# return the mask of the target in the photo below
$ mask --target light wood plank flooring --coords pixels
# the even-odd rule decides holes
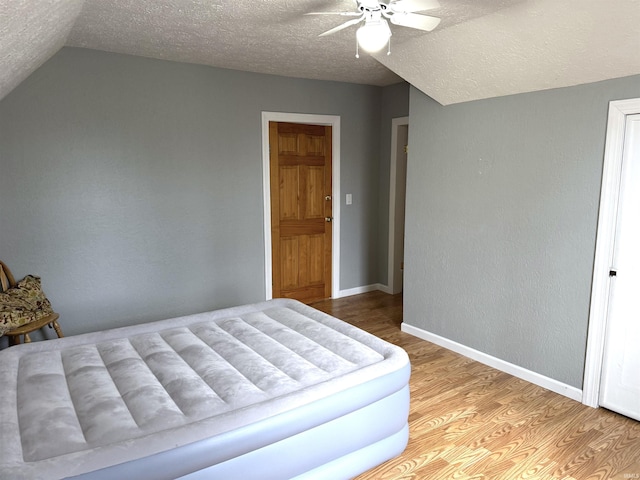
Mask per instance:
[[[408,447],[402,455],[360,476],[358,480],[434,479],[543,480],[617,480],[640,479],[640,423],[603,409],[593,409],[537,386],[400,331],[402,316],[402,296],[373,292],[336,300],[317,301],[313,306],[404,348],[410,356],[412,365],[411,389],[410,436]]]

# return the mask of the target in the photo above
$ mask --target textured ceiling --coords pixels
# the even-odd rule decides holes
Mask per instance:
[[[67,45],[215,66],[226,68],[298,77],[384,85],[401,81],[398,77],[371,57],[362,55],[360,61],[355,60],[355,32],[318,39],[317,34],[321,33],[326,25],[330,27],[343,19],[304,16],[304,13],[327,4],[331,7],[353,9],[353,1],[265,0],[260,1],[250,0],[235,1],[227,0],[86,0],[85,5],[67,41]]]
[[[4,96],[64,45],[242,70],[296,77],[380,85],[388,85],[404,79],[443,104],[590,82],[640,73],[640,0],[440,0],[441,7],[427,13],[442,18],[440,26],[430,34],[392,25],[392,54],[362,55],[355,59],[355,26],[320,39],[317,35],[348,19],[335,16],[304,16],[309,11],[354,10],[355,0],[0,0],[0,99]]]
[[[41,1],[17,0],[0,0],[0,99],[2,98],[61,48],[62,48],[83,4],[83,0]]]
[[[473,19],[452,28],[437,30],[428,35],[415,38],[405,43],[390,56],[377,55],[379,61],[421,90],[429,94],[441,103],[446,104],[587,83],[632,75],[640,73],[640,0],[536,0],[522,2],[487,15]]]

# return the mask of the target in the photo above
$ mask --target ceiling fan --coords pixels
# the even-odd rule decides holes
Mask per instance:
[[[305,15],[335,15],[359,17],[332,28],[318,36],[327,36],[364,21],[364,24],[356,31],[357,44],[355,56],[359,59],[358,46],[364,50],[373,53],[381,50],[387,44],[389,56],[391,31],[388,24],[387,19],[393,24],[425,31],[431,31],[440,23],[440,19],[436,17],[414,13],[440,7],[438,0],[392,0],[387,2],[380,0],[356,0],[357,6],[356,11],[336,12],[312,12]]]

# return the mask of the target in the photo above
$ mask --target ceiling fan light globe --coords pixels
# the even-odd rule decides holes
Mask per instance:
[[[359,46],[364,50],[370,53],[374,53],[383,49],[388,43],[391,33],[387,22],[383,18],[379,21],[366,23],[357,30],[356,35]]]

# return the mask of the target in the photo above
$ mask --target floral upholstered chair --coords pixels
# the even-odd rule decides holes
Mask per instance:
[[[9,338],[10,345],[20,344],[23,336],[25,344],[31,342],[29,334],[47,325],[55,330],[58,337],[64,337],[58,322],[59,315],[54,312],[49,301],[42,290],[40,278],[29,275],[17,283],[7,265],[0,260],[0,336],[5,335]]]

